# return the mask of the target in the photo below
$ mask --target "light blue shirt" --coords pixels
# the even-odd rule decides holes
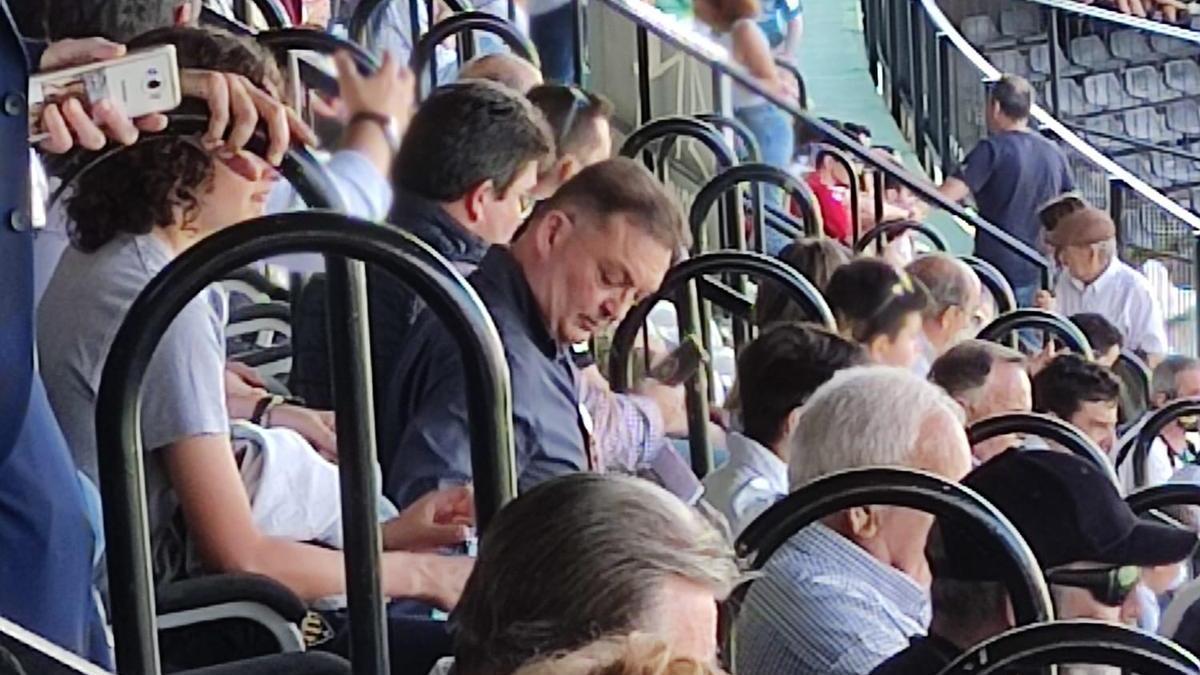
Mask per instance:
[[[781,546],[763,568],[763,575],[752,584],[737,622],[736,670],[757,675],[865,675],[888,658],[908,647],[910,636],[925,634],[931,607],[926,591],[908,576],[875,560],[858,546],[819,522],[801,531]]]
[[[734,535],[738,535],[759,515],[788,493],[788,465],[769,449],[752,439],[738,432],[730,432],[727,437],[728,450],[730,454],[728,462],[719,469],[711,473],[704,479],[705,499],[725,516]]]

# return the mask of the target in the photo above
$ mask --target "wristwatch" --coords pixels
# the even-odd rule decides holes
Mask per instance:
[[[370,122],[376,124],[383,133],[388,144],[393,153],[399,150],[401,140],[400,138],[399,125],[394,117],[378,113],[366,111],[362,111],[354,114],[349,121],[350,126],[360,122]]]

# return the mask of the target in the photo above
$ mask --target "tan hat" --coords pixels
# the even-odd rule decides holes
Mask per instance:
[[[1046,239],[1048,243],[1058,248],[1070,246],[1086,246],[1116,238],[1115,226],[1111,218],[1105,211],[1090,206],[1062,216],[1055,228],[1048,233]]]

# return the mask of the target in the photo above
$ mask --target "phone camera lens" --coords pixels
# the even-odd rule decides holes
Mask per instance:
[[[155,90],[159,89],[162,85],[161,80],[153,79],[148,82],[148,88],[151,90]]]

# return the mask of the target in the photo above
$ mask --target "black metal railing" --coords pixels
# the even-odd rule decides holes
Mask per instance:
[[[1046,48],[1047,72],[1030,76],[1045,80],[1047,105],[1034,107],[1032,118],[1042,132],[1058,140],[1071,162],[1078,187],[1092,204],[1108,209],[1118,227],[1121,257],[1134,266],[1144,265],[1168,318],[1171,351],[1195,353],[1200,337],[1195,295],[1199,217],[1152,184],[1148,171],[1129,170],[1120,155],[1110,156],[1076,134],[1077,125],[1058,119],[1064,108],[1067,63],[1062,63],[1062,42],[1067,18],[1082,15],[1200,45],[1198,33],[1066,0],[1033,0],[1042,14],[1045,36],[1039,42],[1005,46],[1007,50]],[[1004,3],[983,3],[964,0],[915,0],[906,4],[884,0],[863,0],[866,45],[872,72],[896,116],[910,132],[919,160],[932,173],[949,174],[965,152],[987,133],[983,117],[987,84],[1002,74],[985,55],[968,41],[943,11],[943,7],[988,13],[1020,5],[1014,0]],[[1145,145],[1137,139],[1090,129],[1084,134],[1114,136],[1123,148]],[[1186,160],[1179,151],[1161,147],[1156,152]]]

